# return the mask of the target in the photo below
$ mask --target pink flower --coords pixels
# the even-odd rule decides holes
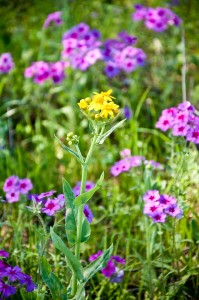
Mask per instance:
[[[52,216],[53,215],[59,210],[60,210],[61,206],[60,208],[60,203],[58,199],[52,199],[48,198],[42,209],[42,212],[48,215],[48,216]]]
[[[6,194],[6,198],[8,202],[9,203],[18,202],[20,198],[20,192],[18,191],[14,191],[10,192],[7,192]]]
[[[19,180],[18,176],[12,175],[14,176],[11,176],[8,178],[6,180],[3,187],[3,191],[6,192],[11,192],[9,191],[15,190],[17,189]]]
[[[18,189],[19,187],[19,192],[22,194],[27,194],[33,187],[31,180],[27,178],[23,179],[21,179],[19,180],[19,184]]]
[[[165,213],[164,214],[160,208],[159,210],[157,210],[151,214],[152,220],[153,218],[154,223],[163,223],[167,220],[165,220],[167,215]]]
[[[121,152],[120,150],[120,154],[121,158],[123,158],[131,156],[131,150],[127,148],[125,150],[124,148]]]
[[[145,204],[143,212],[144,214],[148,214],[149,216],[155,212],[155,211],[159,209],[160,211],[160,205],[158,201],[154,202],[156,201],[147,201]]]
[[[157,190],[148,190],[143,197],[143,200],[146,201],[155,201],[159,200],[160,196],[159,191]]]
[[[37,196],[37,199],[41,200],[41,199],[52,196],[56,191],[54,190],[50,190],[52,191],[44,192],[42,193]]]

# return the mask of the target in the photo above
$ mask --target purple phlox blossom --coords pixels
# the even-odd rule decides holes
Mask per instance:
[[[146,214],[153,219],[154,223],[160,222],[163,223],[166,221],[166,217],[169,215],[176,218],[180,219],[183,215],[182,211],[179,207],[177,203],[177,199],[175,197],[165,194],[159,194],[159,191],[155,190],[148,190],[143,197],[143,199],[145,202],[143,213]]]
[[[129,106],[127,104],[124,108],[124,115],[127,120],[131,119],[132,115],[132,112]]]
[[[119,74],[120,71],[123,71],[129,73],[133,71],[139,67],[144,65],[146,59],[146,55],[142,49],[136,48],[131,45],[136,43],[137,39],[136,37],[128,35],[125,31],[118,33],[118,39],[110,39],[104,42],[102,51],[104,62],[106,63],[105,72],[108,77],[113,77]]]
[[[147,167],[148,166],[155,168],[153,169],[163,170],[164,169],[163,165],[158,162],[157,162],[153,160],[145,160],[144,163]]]
[[[50,77],[50,67],[48,63],[43,61],[39,61],[37,62],[33,62],[30,67],[26,68],[24,72],[25,79],[26,78],[34,78],[34,82],[40,85],[44,83],[43,82],[49,79]]]
[[[43,28],[45,28],[49,27],[52,23],[57,26],[61,25],[63,22],[61,17],[62,13],[61,11],[56,11],[56,12],[49,14],[46,19],[43,25]]]
[[[18,188],[19,178],[18,176],[13,175],[11,176],[5,180],[4,186],[3,187],[3,191],[5,192],[9,192],[13,190],[16,190]]]
[[[9,253],[6,251],[2,249],[0,251],[0,257],[8,258],[9,257]]]
[[[27,197],[27,199],[31,201],[34,200],[37,202],[41,202],[40,198],[39,200],[38,198],[38,194],[28,194]]]
[[[131,150],[127,148],[126,148],[122,150],[121,149],[120,154],[121,158],[130,157],[131,155]]]
[[[90,224],[91,223],[92,223],[93,218],[93,214],[90,208],[86,203],[84,206],[84,207],[83,211],[85,216]]]
[[[65,200],[66,202],[64,194],[59,194],[56,199],[59,201],[60,208],[63,208],[65,205]]]
[[[52,191],[44,192],[42,193],[37,196],[38,199],[40,200],[44,198],[52,196],[56,191],[54,190],[50,190]]]
[[[12,192],[7,192],[6,195],[6,199],[8,203],[12,203],[17,202],[20,200],[20,192],[18,191],[10,191]]]
[[[95,260],[104,253],[100,250],[101,251],[96,252],[98,253],[92,254],[89,258],[90,263],[91,262]]]
[[[10,296],[15,294],[16,292],[16,288],[7,284],[4,283],[0,281],[0,292],[4,298],[9,298]]]
[[[102,55],[100,47],[101,45],[100,37],[100,33],[95,29],[91,29],[88,25],[84,23],[80,23],[64,33],[62,40],[63,50],[61,54],[63,59],[69,62],[70,66],[74,69],[78,69],[84,71],[88,69],[91,65],[96,63],[97,61],[102,59]]]
[[[163,110],[162,114],[156,124],[156,128],[160,128],[163,132],[171,128],[173,136],[182,136],[188,141],[197,144],[199,143],[199,118],[193,113],[195,113],[195,109],[191,104],[190,102],[186,101],[182,103],[181,103],[176,107],[171,107],[173,108]]]
[[[79,181],[73,188],[73,190],[75,197],[79,196],[80,194],[81,185],[81,181]],[[94,183],[90,181],[86,181],[85,189],[85,193],[86,192],[92,189],[95,185]]]
[[[162,32],[166,30],[169,26],[179,26],[181,23],[181,19],[174,13],[169,9],[168,8],[158,7],[157,8],[145,7],[139,4],[134,6],[135,10],[135,11],[132,16],[133,21],[144,21],[145,27],[156,32]]]
[[[143,199],[145,201],[155,201],[159,200],[160,196],[159,191],[157,190],[149,190],[144,194]]]
[[[12,57],[10,53],[3,53],[0,57],[0,73],[8,73],[13,69],[14,65]]]
[[[9,266],[7,267],[2,271],[0,271],[0,276],[3,277],[8,277],[10,282],[13,282],[18,280],[23,279],[24,274],[22,273],[20,268],[18,266],[14,266],[14,267]]]
[[[116,266],[115,273],[111,276],[110,281],[112,283],[121,283],[122,279],[123,281],[124,274],[124,270],[121,270],[117,267]]]
[[[20,284],[26,285],[26,291],[28,292],[32,292],[35,288],[36,290],[36,286],[32,280],[31,276],[27,275],[28,274],[23,274],[23,278],[21,280],[20,278],[20,282],[19,280]]]
[[[69,66],[69,62],[57,61],[59,62],[51,63],[50,64],[50,75],[52,80],[55,84],[59,84],[63,82],[61,81],[66,77],[65,75],[65,71],[63,70]]]
[[[118,277],[121,277],[121,280],[115,281],[113,280],[114,281],[109,280],[112,282],[121,282],[122,278],[123,278],[124,274],[123,272],[119,273],[118,263],[119,264],[123,264],[123,266],[126,262],[125,259],[120,256],[116,255],[118,256],[111,256],[108,262],[107,263],[106,267],[101,270],[101,273],[106,277],[111,278],[112,276],[116,278],[118,273]],[[98,251],[96,254],[92,254],[89,258],[90,263],[91,262],[95,260],[104,253],[102,251]]]
[[[44,206],[41,211],[49,216],[50,216],[54,215],[57,211],[61,209],[60,203],[59,199],[52,199],[48,198],[44,205]]]
[[[30,179],[26,178],[22,179],[20,179],[18,184],[19,192],[22,194],[27,194],[33,187],[33,185]]]

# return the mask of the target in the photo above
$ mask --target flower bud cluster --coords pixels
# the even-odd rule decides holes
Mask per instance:
[[[78,144],[79,142],[79,137],[72,132],[71,132],[67,134],[67,138],[65,139],[69,142],[68,143],[70,146],[74,144]]]

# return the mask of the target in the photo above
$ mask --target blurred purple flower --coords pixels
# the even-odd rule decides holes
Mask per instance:
[[[44,192],[42,193],[37,196],[38,199],[40,200],[44,198],[52,196],[56,191],[54,190],[50,190],[52,191]]]
[[[63,22],[61,17],[62,13],[61,11],[57,11],[57,12],[52,13],[48,15],[43,25],[43,28],[45,28],[49,27],[52,23],[57,26],[61,25]]]
[[[0,292],[1,292],[3,297],[6,298],[10,297],[10,296],[15,294],[16,292],[16,288],[7,284],[4,283],[0,281]]]
[[[0,256],[6,258],[10,257],[9,256],[9,253],[6,251],[2,249],[1,251],[0,249]]]
[[[10,53],[3,53],[0,57],[0,73],[8,73],[13,69],[14,65],[12,57]]]
[[[24,274],[23,279],[20,279],[20,284],[26,285],[26,291],[28,292],[32,292],[35,288],[36,290],[36,286],[33,282],[31,276],[30,276],[26,274]]]
[[[93,218],[93,214],[91,210],[87,204],[85,204],[84,207],[83,211],[85,216],[86,216],[87,219],[89,223],[92,223]]]
[[[126,105],[124,108],[124,114],[125,118],[129,120],[130,118],[131,120],[132,114],[130,107]]]
[[[73,190],[75,197],[79,196],[81,187],[81,181],[77,182],[77,183],[73,189]],[[95,185],[94,183],[90,181],[86,181],[85,189],[85,193],[86,192],[93,188]]]
[[[49,216],[50,216],[54,215],[57,211],[61,209],[60,202],[58,199],[52,199],[48,198],[44,205],[43,209],[42,207],[42,212],[48,215]]]

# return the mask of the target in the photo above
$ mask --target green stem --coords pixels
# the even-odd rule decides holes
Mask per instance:
[[[82,166],[82,172],[81,185],[80,194],[84,193],[86,184],[87,174],[89,162],[95,147],[97,138],[98,138],[99,128],[97,125],[94,135],[94,136],[92,140],[91,145],[84,164]],[[78,206],[77,217],[77,236],[75,248],[75,255],[78,260],[80,259],[80,247],[81,243],[82,227],[84,214],[83,213],[83,205],[79,207]],[[77,278],[75,274],[73,274],[72,285],[72,296],[74,296],[76,292],[77,288]]]

